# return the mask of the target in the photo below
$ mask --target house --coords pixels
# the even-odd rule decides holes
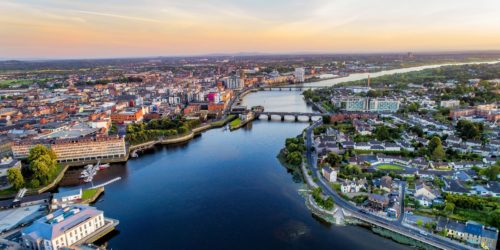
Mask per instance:
[[[467,221],[465,224],[460,222],[441,217],[440,217],[436,226],[436,230],[441,231],[445,231],[447,236],[461,241],[465,241],[469,245],[476,247],[480,247],[484,249],[496,249],[498,234],[498,229],[491,227],[486,227],[483,225],[476,222],[471,221]]]
[[[392,190],[392,186],[393,180],[392,182],[392,177],[388,176],[384,176],[380,178],[380,181],[379,188],[387,192],[390,192],[391,188]]]
[[[435,190],[428,186],[424,183],[421,184],[416,186],[414,196],[421,206],[423,206],[427,207],[431,206],[434,200],[438,197],[439,197],[439,193]]]
[[[7,176],[7,171],[12,168],[21,168],[21,161],[16,160],[11,157],[5,157],[0,160],[0,178],[3,177]]]
[[[355,193],[360,192],[362,188],[366,188],[367,186],[367,184],[366,179],[362,179],[358,180],[346,180],[341,183],[341,192],[344,193]]]
[[[401,149],[401,147],[395,143],[385,143],[385,150],[388,151],[400,151]]]
[[[449,179],[444,179],[445,186],[443,187],[443,191],[448,193],[457,194],[469,194],[469,190],[463,186],[460,182],[455,179],[447,180]]]
[[[52,200],[52,206],[53,208],[62,207],[67,205],[81,200],[82,198],[82,190],[80,187],[79,189],[71,190],[54,194]]]
[[[326,166],[322,168],[322,173],[326,180],[328,180],[330,182],[336,182],[337,180],[337,171],[328,166]]]
[[[448,136],[445,141],[447,142],[445,143],[452,144],[459,144],[463,141],[462,140],[460,137],[454,136]]]
[[[389,198],[386,196],[372,193],[372,194],[369,195],[368,199],[370,206],[371,206],[378,209],[383,210],[388,207],[389,202]]]

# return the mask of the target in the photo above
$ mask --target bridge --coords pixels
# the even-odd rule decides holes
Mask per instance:
[[[268,121],[272,120],[273,115],[274,116],[279,116],[281,120],[281,121],[285,121],[286,116],[287,117],[293,117],[295,122],[300,122],[299,117],[307,117],[309,122],[311,122],[313,117],[315,117],[319,118],[323,115],[321,113],[317,113],[297,112],[255,112],[255,118],[260,120],[261,116],[267,116]]]
[[[310,90],[319,88],[323,88],[325,87],[317,86],[279,86],[274,87],[271,86],[267,87],[261,87],[256,90],[261,91],[297,91]]]
[[[279,117],[281,121],[285,121],[287,116],[288,117],[293,117],[293,118],[295,122],[299,122],[302,121],[298,118],[301,117],[306,117],[308,118],[307,122],[312,122],[314,117],[315,118],[321,118],[323,114],[319,113],[301,112],[255,112],[254,116],[256,120],[257,119],[261,119],[264,116],[266,116],[268,121],[271,121],[273,117]],[[243,112],[239,111],[233,111],[230,113],[235,114],[240,114]]]

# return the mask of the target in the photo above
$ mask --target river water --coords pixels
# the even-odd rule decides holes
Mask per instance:
[[[270,121],[255,121],[242,129],[231,132],[224,129],[216,129],[208,131],[189,142],[181,145],[157,147],[124,164],[116,164],[100,172],[96,178],[96,183],[118,177],[123,179],[107,186],[105,193],[95,205],[109,217],[118,219],[120,223],[115,233],[98,242],[114,249],[403,249],[407,247],[376,235],[367,229],[355,226],[334,226],[326,224],[314,217],[306,207],[298,191],[304,184],[295,182],[276,157],[286,138],[299,135],[308,123]],[[267,111],[311,111],[298,92],[282,91],[255,92],[245,97],[243,106],[263,105]],[[322,82],[329,85],[337,83],[337,79]],[[358,77],[353,75],[344,81]]]

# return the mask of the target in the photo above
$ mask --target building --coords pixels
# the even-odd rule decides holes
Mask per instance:
[[[387,196],[376,194],[370,194],[368,198],[369,204],[373,207],[378,209],[383,210],[388,207],[389,203],[389,199]]]
[[[7,171],[12,168],[21,168],[21,162],[11,157],[5,157],[0,160],[0,177],[1,177],[7,176]]]
[[[326,166],[322,168],[322,173],[325,178],[326,179],[330,182],[336,182],[337,180],[337,172],[336,170]]]
[[[370,98],[369,101],[369,111],[374,112],[397,112],[399,109],[400,101],[396,99],[388,98]]]
[[[335,106],[337,106],[346,111],[355,112],[396,112],[399,110],[400,102],[398,99],[392,98],[379,98],[357,97],[343,97],[341,98],[332,100]]]
[[[240,76],[238,75],[231,75],[233,76],[229,76],[227,80],[227,88],[232,89],[242,89],[244,86],[244,79],[240,78]]]
[[[498,229],[491,227],[486,227],[483,225],[476,222],[471,221],[467,221],[465,224],[460,222],[441,217],[438,221],[436,228],[436,230],[441,231],[445,231],[447,236],[458,240],[465,241],[469,245],[476,247],[480,247],[484,249],[496,249],[498,234]]]
[[[53,196],[52,201],[52,205],[53,209],[59,207],[64,207],[65,205],[79,201],[82,199],[82,189],[80,188],[63,192],[55,193]]]
[[[86,239],[102,232],[103,228],[107,227],[111,223],[104,216],[103,212],[93,207],[82,205],[74,205],[61,209],[37,220],[31,225],[21,231],[22,235],[22,245],[29,249],[58,249],[84,243]]]
[[[460,101],[458,100],[449,100],[445,101],[442,101],[440,102],[440,106],[444,108],[450,108],[459,107],[460,105]]]
[[[101,137],[93,137],[69,139],[37,140],[25,140],[17,142],[12,145],[12,151],[15,159],[26,159],[29,154],[29,150],[37,144],[41,144],[52,149],[57,156],[57,161],[60,163],[68,163],[90,161],[99,161],[108,162],[117,161],[126,158],[126,147],[124,138],[116,136],[103,136]]]
[[[143,120],[143,115],[144,115],[142,107],[137,109],[124,111],[117,113],[111,114],[111,120],[113,123],[124,124],[131,123],[135,123]]]
[[[305,81],[305,69],[303,68],[295,68],[294,74],[295,78],[295,82],[300,83],[306,82]]]

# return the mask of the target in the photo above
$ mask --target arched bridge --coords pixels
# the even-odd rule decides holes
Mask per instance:
[[[282,86],[278,87],[261,87],[257,90],[262,91],[297,91],[310,90],[319,88],[323,88],[325,87],[315,86]]]
[[[321,113],[317,113],[299,112],[256,112],[255,114],[255,118],[260,120],[262,116],[266,116],[268,120],[272,120],[272,117],[280,117],[281,121],[285,121],[286,116],[287,117],[293,117],[296,122],[300,121],[298,117],[307,117],[308,121],[312,121],[313,117],[315,117],[319,118],[323,115]]]

